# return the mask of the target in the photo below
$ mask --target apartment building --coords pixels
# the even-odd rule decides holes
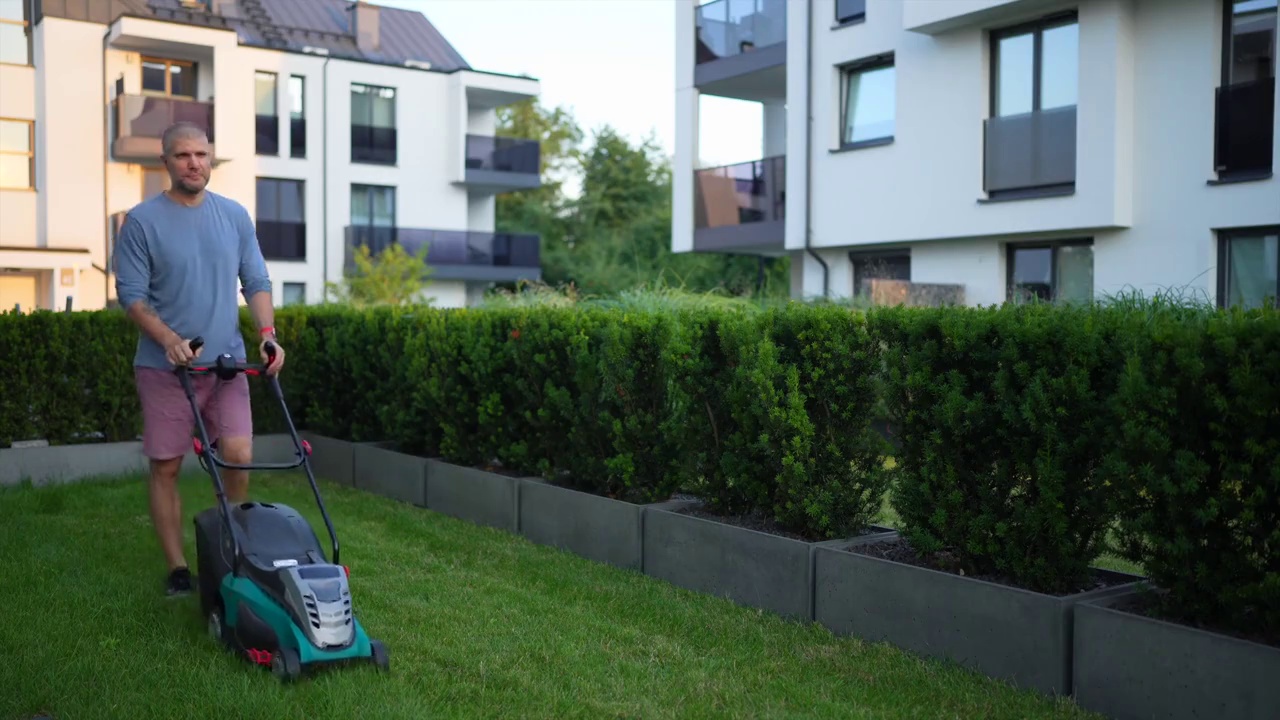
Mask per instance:
[[[676,252],[729,252],[792,257],[792,295],[956,301],[981,306],[1032,296],[1057,300],[1173,290],[1221,304],[1255,305],[1277,294],[1280,253],[1280,181],[1272,175],[1279,161],[1276,91],[1277,0],[713,0],[677,0],[677,117],[672,246]],[[697,167],[700,95],[735,98],[759,104],[764,126],[758,159],[727,167]]]
[[[0,0],[0,307],[93,309],[109,305],[115,296],[109,261],[113,241],[127,211],[144,198],[166,189],[169,180],[159,160],[161,133],[174,121],[187,120],[205,127],[215,151],[210,189],[243,203],[255,220],[259,242],[274,280],[276,305],[324,300],[326,282],[339,282],[360,244],[377,251],[395,242],[416,253],[426,246],[432,281],[428,293],[443,307],[469,304],[492,283],[540,277],[539,237],[494,233],[495,196],[539,185],[539,142],[495,138],[495,108],[537,95],[540,86],[535,79],[474,70],[421,13],[345,0]]]

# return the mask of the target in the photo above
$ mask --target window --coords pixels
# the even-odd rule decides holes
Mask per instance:
[[[836,0],[835,4],[836,24],[844,24],[865,19],[866,9],[866,0]]]
[[[34,123],[30,121],[5,119],[0,119],[0,189],[34,189]]]
[[[993,71],[992,116],[1001,117],[1076,106],[1078,93],[1078,22],[1072,14],[1009,29],[993,34],[992,64]]]
[[[390,246],[395,240],[395,187],[364,185],[353,185],[351,199],[351,217],[352,235],[350,239],[353,245],[367,244],[374,254]]]
[[[845,149],[882,144],[892,141],[895,131],[896,98],[894,58],[890,55],[856,62],[841,68],[841,125],[840,146]]]
[[[271,260],[306,260],[305,183],[300,180],[265,178],[257,179],[256,212],[256,226],[259,243],[265,258]]]
[[[193,62],[147,57],[142,57],[142,94],[147,95],[159,95],[182,98],[196,99],[196,66]]]
[[[351,161],[382,164],[394,164],[396,160],[396,89],[352,84],[351,129]]]
[[[260,155],[279,155],[279,124],[277,108],[277,77],[275,73],[256,71],[255,76],[256,151]]]
[[[306,300],[306,284],[297,282],[285,282],[281,284],[282,296],[282,305],[288,305],[305,304]]]
[[[1008,251],[1008,297],[1015,302],[1024,302],[1033,299],[1056,302],[1087,302],[1093,299],[1093,256],[1092,239],[1010,245]]]
[[[32,65],[32,50],[29,0],[0,0],[0,64]]]
[[[1248,308],[1260,307],[1269,301],[1275,303],[1280,291],[1280,226],[1222,232],[1219,236],[1218,286],[1219,305],[1224,307],[1237,306]]]
[[[1225,22],[1223,77],[1224,84],[1228,85],[1274,79],[1276,72],[1278,0],[1225,0],[1226,5]]]
[[[1223,0],[1222,81],[1216,95],[1215,116],[1215,168],[1220,180],[1237,179],[1245,180],[1270,177],[1274,144],[1274,114],[1277,43],[1277,0]]]
[[[301,76],[294,75],[289,78],[290,112],[290,155],[294,158],[306,158],[306,130],[305,107],[305,79]]]
[[[900,252],[874,253],[850,253],[853,271],[853,293],[855,297],[866,297],[870,295],[870,280],[877,279],[910,281],[910,251]]]

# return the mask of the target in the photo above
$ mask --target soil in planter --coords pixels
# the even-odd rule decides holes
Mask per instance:
[[[1118,600],[1110,606],[1115,610],[1208,632],[1266,645],[1280,650],[1280,629],[1259,629],[1258,624],[1250,623],[1252,629],[1246,630],[1226,626],[1220,623],[1205,622],[1190,618],[1166,605],[1164,601],[1164,594],[1158,591],[1142,592]]]
[[[952,553],[946,551],[929,555],[923,555],[910,545],[904,537],[891,540],[844,547],[845,551],[914,566],[971,578],[1015,588],[1025,589],[1023,585],[1008,577],[992,574],[968,575],[964,573],[958,558]],[[1052,596],[1061,597],[1100,590],[1132,582],[1132,578],[1091,568],[1091,576],[1085,583],[1061,593],[1044,593]]]
[[[686,495],[676,495],[673,500],[691,501],[697,504],[673,510],[678,514],[709,520],[804,542],[824,542],[832,540],[831,538],[810,533],[799,533],[785,529],[776,521],[759,511],[748,513],[729,515],[720,514],[709,511],[705,503],[698,498]],[[860,533],[855,534],[850,537],[858,537],[878,533],[882,530],[869,528]]]

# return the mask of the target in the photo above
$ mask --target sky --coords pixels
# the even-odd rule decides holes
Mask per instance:
[[[668,156],[673,155],[675,142],[675,0],[372,0],[376,4],[422,11],[474,69],[532,76],[540,81],[542,104],[547,107],[564,106],[571,109],[589,141],[593,130],[606,123],[637,142],[652,134]],[[758,159],[761,154],[762,124],[759,105],[729,99],[704,97],[701,101],[700,157],[706,165],[719,165]]]

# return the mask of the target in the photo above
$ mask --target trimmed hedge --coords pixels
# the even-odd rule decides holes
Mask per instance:
[[[1262,634],[1280,632],[1280,318],[1274,309],[1229,312],[1163,306],[947,308],[877,308],[864,314],[833,306],[789,305],[778,309],[596,306],[475,309],[296,307],[278,309],[276,323],[290,358],[281,383],[298,426],[355,441],[392,440],[407,452],[545,476],[561,484],[636,502],[661,500],[681,491],[696,493],[721,512],[765,514],[785,529],[816,539],[855,535],[876,517],[887,494],[902,520],[902,532],[919,552],[947,551],[968,574],[999,575],[1027,589],[1067,593],[1085,584],[1110,532],[1118,534],[1123,555],[1141,564],[1165,594],[1163,612],[1192,622]],[[57,443],[134,439],[141,429],[130,363],[137,334],[122,312],[0,314],[0,347],[7,362],[0,399],[0,446],[31,437]],[[280,431],[280,418],[261,384],[255,384],[255,418],[260,431]],[[872,428],[887,419],[900,445],[894,452]]]

